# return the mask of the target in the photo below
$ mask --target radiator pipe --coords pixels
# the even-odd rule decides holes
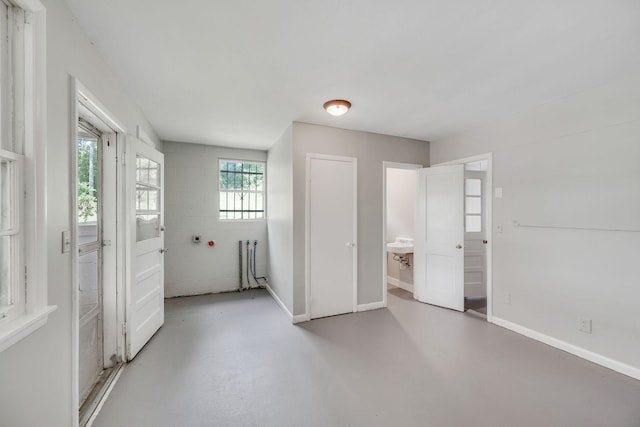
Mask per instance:
[[[240,240],[239,243],[239,283],[238,290],[240,293],[243,289],[242,276],[242,240]]]

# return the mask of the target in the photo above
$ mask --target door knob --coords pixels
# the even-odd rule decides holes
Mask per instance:
[[[168,249],[166,248],[161,248],[163,249],[159,249],[159,252],[162,254],[166,253],[167,251],[168,253]]]
[[[456,245],[456,249],[462,249],[462,245],[458,244]]]
[[[487,244],[489,242],[487,240],[483,240],[482,242],[483,244]]]
[[[348,247],[355,247],[355,243],[350,242],[346,242],[345,246]]]

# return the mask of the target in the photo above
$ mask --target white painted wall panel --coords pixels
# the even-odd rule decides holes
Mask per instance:
[[[260,277],[266,274],[268,246],[266,220],[252,221],[219,221],[218,216],[219,158],[255,161],[266,161],[266,151],[236,149],[175,142],[164,142],[165,162],[165,212],[166,218],[165,245],[169,250],[165,255],[165,297],[171,297],[228,291],[238,288],[238,240],[258,240],[257,253],[257,272]],[[202,235],[202,243],[196,244],[191,241],[194,234]],[[212,249],[206,244],[210,239],[216,242]],[[269,183],[269,171],[267,167],[266,179]]]
[[[494,187],[503,187],[503,198],[494,200],[494,225],[504,225],[504,233],[493,233],[494,316],[640,369],[640,319],[637,314],[637,303],[640,299],[640,289],[637,285],[637,255],[640,251],[640,233],[628,231],[611,231],[562,228],[530,228],[514,226],[513,220],[522,224],[564,227],[638,229],[640,225],[640,158],[640,70],[636,69],[625,78],[572,95],[431,144],[432,164],[490,151],[494,153]],[[593,319],[593,334],[586,334],[578,330],[578,317]]]
[[[290,126],[268,151],[267,169],[269,174],[267,182],[269,253],[269,285],[289,311],[293,314],[293,163],[292,126]]]

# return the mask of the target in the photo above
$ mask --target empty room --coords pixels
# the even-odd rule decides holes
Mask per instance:
[[[0,60],[0,427],[306,426],[640,426],[640,283],[637,268],[640,251],[640,3],[634,0],[569,0],[560,2],[443,0],[359,1],[299,1],[1,0]]]

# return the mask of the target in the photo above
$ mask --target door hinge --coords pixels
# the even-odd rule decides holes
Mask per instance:
[[[123,322],[122,325],[122,335],[126,335],[126,326],[127,326],[126,322]]]

